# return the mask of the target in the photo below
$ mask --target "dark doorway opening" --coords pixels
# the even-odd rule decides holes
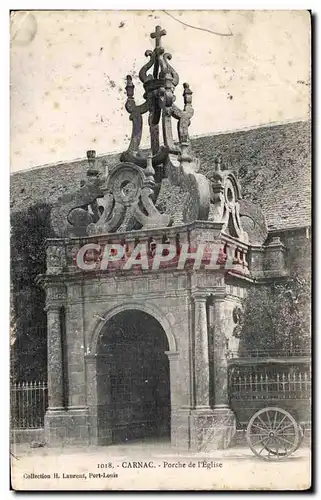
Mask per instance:
[[[168,341],[164,330],[155,318],[143,312],[134,310],[127,310],[116,315],[108,321],[107,325],[99,339],[97,349],[97,381],[98,403],[98,439],[100,444],[123,443],[135,440],[143,440],[147,438],[162,439],[170,437],[170,394],[169,363],[165,351],[169,350]]]

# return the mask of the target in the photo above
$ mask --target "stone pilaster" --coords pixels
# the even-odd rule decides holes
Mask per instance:
[[[203,293],[194,293],[194,319],[195,337],[194,358],[195,380],[195,409],[209,409],[209,367],[208,344],[208,334],[207,319],[206,302],[207,296]]]
[[[84,357],[86,350],[83,325],[84,321],[83,314],[83,305],[81,301],[82,297],[82,285],[77,283],[72,283],[67,286],[69,304],[66,308],[66,346],[68,365],[68,408],[82,408],[86,407],[86,392],[85,369]]]
[[[86,386],[87,398],[89,421],[89,435],[90,443],[94,445],[98,445],[98,419],[97,396],[97,357],[94,355],[88,355],[85,357],[86,375]]]
[[[179,375],[179,353],[176,351],[166,351],[165,354],[167,355],[169,362],[170,384],[171,404],[171,446],[180,446],[184,443],[186,443],[186,447],[188,447],[188,425],[181,425],[180,418],[180,414],[179,409],[181,405],[181,391]]]
[[[63,396],[64,398],[63,378],[62,340],[60,318],[60,305],[53,304],[47,305],[47,329],[48,335],[47,344],[48,366],[48,411],[63,410]]]

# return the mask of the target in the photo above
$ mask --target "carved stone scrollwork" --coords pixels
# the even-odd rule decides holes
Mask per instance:
[[[179,82],[178,74],[170,64],[171,54],[165,52],[160,40],[167,32],[158,26],[150,37],[156,41],[154,51],[148,50],[145,54],[149,59],[139,72],[139,77],[144,87],[144,103],[137,105],[135,101],[135,86],[130,75],[126,76],[126,88],[127,100],[125,106],[132,124],[132,132],[128,149],[120,155],[120,163],[113,168],[105,178],[100,176],[96,168],[94,151],[87,151],[89,166],[86,180],[76,192],[62,196],[52,211],[52,224],[61,236],[80,236],[143,228],[166,227],[172,224],[172,217],[159,211],[160,207],[157,202],[163,179],[167,177],[172,185],[181,187],[187,194],[183,214],[183,222],[188,223],[197,220],[212,220],[223,223],[223,231],[247,243],[247,236],[241,225],[239,203],[241,198],[239,185],[233,173],[221,169],[218,163],[210,179],[199,172],[200,162],[193,156],[189,136],[189,128],[194,112],[192,104],[192,91],[188,83],[183,83],[183,110],[175,104],[175,89]],[[147,112],[150,138],[150,151],[140,151],[143,125],[143,116]],[[172,120],[177,121],[178,142],[175,143],[172,127]]]
[[[165,35],[166,31],[157,26],[151,37],[156,39],[156,46],[154,51],[146,51],[145,55],[149,57],[149,61],[144,65],[139,74],[140,79],[144,85],[146,102],[137,107],[134,100],[134,85],[131,77],[127,75],[127,83],[126,87],[127,97],[126,109],[130,114],[130,118],[133,124],[131,141],[128,150],[120,156],[122,161],[130,161],[142,167],[147,167],[147,158],[141,156],[138,151],[142,134],[142,115],[149,110],[149,122],[152,157],[152,164],[157,174],[159,165],[164,163],[166,174],[172,184],[180,186],[189,193],[183,215],[184,222],[208,219],[210,201],[209,184],[205,176],[196,173],[199,167],[199,162],[191,156],[188,129],[194,111],[192,105],[192,92],[187,82],[183,84],[183,92],[184,106],[182,110],[174,104],[175,98],[174,91],[179,82],[178,74],[169,63],[172,57],[170,53],[165,53],[161,45],[161,37]],[[177,120],[177,125],[179,144],[174,143],[172,127],[172,119]],[[164,147],[159,146],[159,124],[161,116]],[[149,205],[150,196],[145,196],[145,204]],[[153,75],[147,72],[153,67]],[[148,209],[154,212],[153,205]]]
[[[208,218],[210,206],[210,191],[209,184],[206,178],[203,175],[195,173],[197,174],[187,174],[184,178],[184,185],[189,193],[183,211],[183,218],[184,222],[192,222],[196,220],[207,220]]]
[[[171,222],[169,216],[161,214],[156,208],[153,202],[155,182],[153,176],[155,172],[151,164],[151,158],[147,167],[144,171],[141,167],[128,162],[117,165],[111,172],[103,189],[104,193],[104,211],[100,219],[95,223],[90,224],[87,230],[88,234],[106,233],[116,231],[123,222],[127,208],[131,207],[131,213],[143,228],[162,227],[167,227]]]
[[[248,236],[242,227],[240,215],[240,207],[241,193],[240,186],[235,175],[231,171],[222,169],[220,156],[216,161],[214,171],[210,176],[211,184],[211,218],[216,222],[220,222],[224,223],[222,231],[247,243],[248,243]]]
[[[59,198],[53,207],[51,213],[51,224],[56,235],[65,237],[72,236],[82,236],[86,235],[86,227],[92,222],[96,222],[100,216],[100,210],[96,199],[104,195],[101,190],[101,185],[103,180],[96,169],[96,155],[95,151],[88,151],[87,155],[89,166],[87,173],[87,177],[86,181],[82,181],[80,187],[76,190],[70,193],[65,194]]]

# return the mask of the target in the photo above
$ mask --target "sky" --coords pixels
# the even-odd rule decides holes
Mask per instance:
[[[11,119],[10,128],[10,160],[12,172],[37,166],[84,158],[88,149],[95,149],[98,155],[127,149],[132,128],[125,110],[125,76],[130,73],[134,77],[136,103],[143,102],[142,86],[136,75],[146,61],[145,50],[154,48],[154,43],[149,36],[158,24],[168,32],[162,40],[165,50],[173,55],[171,63],[180,76],[180,83],[176,89],[177,105],[182,106],[182,83],[188,82],[193,92],[193,105],[195,112],[189,131],[191,136],[219,133],[274,123],[307,119],[309,115],[310,69],[310,18],[307,11],[186,11],[16,11],[11,16],[10,94]],[[144,133],[142,145],[148,145],[148,135]]]

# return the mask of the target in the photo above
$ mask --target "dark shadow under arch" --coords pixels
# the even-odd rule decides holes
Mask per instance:
[[[169,362],[165,352],[169,350],[168,340],[162,327],[156,319],[144,312],[137,310],[126,310],[115,315],[107,322],[98,339],[97,351],[98,442],[102,444],[121,443],[148,438],[161,439],[170,437],[170,395]]]

